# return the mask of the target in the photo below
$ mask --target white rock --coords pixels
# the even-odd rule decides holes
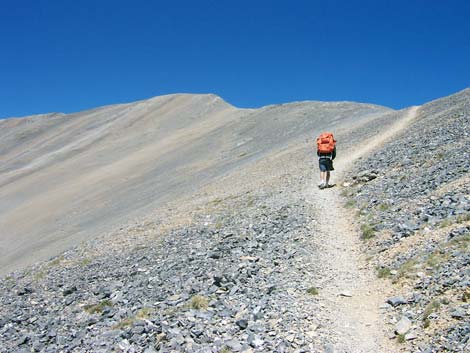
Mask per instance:
[[[351,297],[353,296],[351,292],[346,290],[345,290],[341,292],[340,291],[339,295],[345,297]]]
[[[405,334],[411,329],[411,321],[405,316],[403,316],[400,320],[395,326],[395,332],[400,335],[404,335]]]

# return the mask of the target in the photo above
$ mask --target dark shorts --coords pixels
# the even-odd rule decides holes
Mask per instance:
[[[319,161],[319,167],[321,172],[332,171],[334,170],[333,166],[333,162],[331,159],[327,158],[320,158]]]

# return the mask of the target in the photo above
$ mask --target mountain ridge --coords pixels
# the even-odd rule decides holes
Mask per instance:
[[[395,109],[377,104],[363,102],[359,102],[347,100],[333,101],[309,100],[304,100],[270,104],[254,108],[250,108],[238,107],[233,105],[216,94],[210,93],[195,94],[191,93],[175,93],[173,94],[168,94],[156,96],[125,103],[113,103],[68,113],[60,112],[53,112],[29,115],[21,116],[16,116],[0,118],[0,124],[5,121],[19,119],[32,119],[70,117],[78,114],[89,113],[109,108],[120,107],[125,107],[151,102],[156,100],[165,99],[169,100],[180,97],[205,97],[221,101],[222,103],[239,110],[255,110],[268,109],[273,107],[277,107],[293,105],[312,104],[323,104],[327,105],[332,104],[346,104],[361,105],[379,108],[386,108],[392,110],[397,110]]]

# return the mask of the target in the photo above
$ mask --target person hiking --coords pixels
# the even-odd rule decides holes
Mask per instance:
[[[329,184],[330,178],[330,172],[334,170],[333,161],[336,156],[336,141],[333,136],[333,134],[328,132],[323,132],[317,139],[317,155],[319,158],[320,180],[319,187],[321,189],[328,188],[334,185]]]

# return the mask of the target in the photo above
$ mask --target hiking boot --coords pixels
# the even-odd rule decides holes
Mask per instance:
[[[318,186],[320,189],[324,189],[326,187],[326,183],[322,182],[321,183],[320,182]]]

